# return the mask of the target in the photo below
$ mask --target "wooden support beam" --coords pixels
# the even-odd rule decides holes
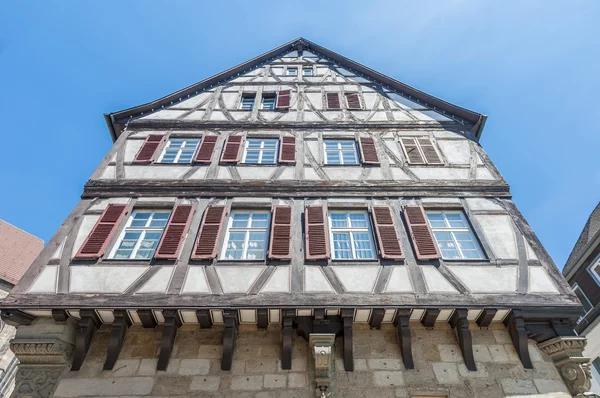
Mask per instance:
[[[434,327],[435,323],[440,312],[440,310],[438,309],[426,309],[424,314],[421,320],[421,322],[426,328],[431,329]]]
[[[396,327],[397,334],[399,339],[403,362],[406,369],[414,369],[414,363],[412,353],[411,340],[411,336],[409,324],[411,311],[408,309],[399,309],[394,323]]]
[[[178,328],[182,326],[182,322],[178,310],[163,310],[164,323],[163,326],[163,333],[161,339],[159,355],[157,366],[157,370],[163,371],[167,369],[175,339]]]
[[[486,308],[480,313],[476,320],[477,325],[482,328],[488,328],[491,323],[493,319],[497,312],[497,310],[495,309]]]
[[[148,310],[144,309],[145,310],[138,310],[137,312],[140,319],[144,328],[152,328],[156,327],[157,323],[152,312],[152,310]]]
[[[353,352],[353,346],[352,327],[354,315],[354,309],[342,309],[341,314],[343,326],[343,351],[344,367],[346,371],[354,371]]]
[[[321,308],[318,308],[314,309],[314,319],[317,320],[324,320],[325,318],[325,313],[326,315],[325,309]]]
[[[239,319],[237,310],[224,310],[223,313],[224,323],[225,327],[223,337],[223,350],[221,368],[223,370],[231,370],[233,358],[235,350]]]
[[[369,324],[372,329],[380,329],[385,313],[385,309],[381,308],[374,308],[372,311],[370,321],[369,319]]]
[[[525,327],[525,322],[521,313],[517,310],[512,310],[503,322],[508,329],[512,342],[525,369],[533,369],[533,368],[528,349],[528,336]]]
[[[114,320],[112,324],[111,335],[108,346],[107,357],[103,367],[104,370],[112,370],[117,360],[122,347],[126,332],[132,323],[128,315],[126,310],[114,310]]]
[[[68,318],[69,317],[65,310],[59,309],[53,309],[52,311],[52,315],[53,319],[57,322],[65,322]]]
[[[283,310],[282,323],[282,370],[291,370],[292,357],[293,337],[293,322],[295,315],[295,310],[285,309],[287,310]]]
[[[265,309],[258,309],[257,312],[257,320],[258,328],[261,329],[267,329],[268,325],[268,309],[264,308]]]
[[[17,327],[21,325],[29,325],[36,317],[19,310],[13,310],[3,309],[0,315],[1,319],[7,324],[14,327]]]
[[[468,309],[456,309],[451,317],[449,321],[450,325],[455,329],[458,341],[467,369],[471,371],[475,371],[477,370],[474,358],[473,349],[473,342],[471,333],[469,329],[469,322],[467,318]]]
[[[71,370],[74,371],[78,371],[81,367],[84,361],[90,346],[93,337],[97,329],[101,326],[101,322],[95,310],[83,309],[80,312],[80,320],[76,334],[75,345],[75,350]]]
[[[196,313],[197,319],[201,328],[204,329],[211,328],[213,324],[210,313],[210,310],[197,310]]]

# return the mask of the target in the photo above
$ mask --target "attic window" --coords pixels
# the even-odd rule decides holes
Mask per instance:
[[[289,76],[297,76],[298,72],[298,68],[296,67],[288,67],[286,71],[286,75]]]
[[[313,76],[313,68],[311,67],[303,67],[302,72],[303,76]]]
[[[245,110],[250,111],[253,109],[255,97],[255,93],[243,93],[242,96],[240,107],[241,110]]]
[[[275,102],[276,94],[274,93],[263,93],[262,96],[261,105],[261,109],[264,110],[271,110],[271,111],[275,109]]]

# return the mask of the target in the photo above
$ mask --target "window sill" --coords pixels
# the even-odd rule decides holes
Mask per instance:
[[[331,265],[380,265],[380,261],[377,259],[331,259]]]

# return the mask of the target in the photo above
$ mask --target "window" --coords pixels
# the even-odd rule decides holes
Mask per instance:
[[[115,259],[151,259],[153,256],[161,237],[170,215],[170,210],[136,210],[130,217],[125,228],[111,257]]]
[[[437,151],[433,142],[427,137],[402,137],[400,141],[409,164],[443,165],[443,162]]]
[[[255,95],[254,93],[243,93],[242,96],[241,103],[241,107],[240,105],[241,110],[246,110],[250,111],[253,110]]]
[[[333,249],[333,259],[375,259],[375,254],[374,245],[369,221],[367,213],[360,211],[356,212],[334,211],[329,212],[330,242]]]
[[[357,165],[359,162],[355,140],[324,140],[325,160],[325,164],[342,165]]]
[[[596,372],[600,373],[600,357],[596,357],[592,362],[592,363],[596,370]]]
[[[228,223],[226,238],[221,259],[232,260],[261,260],[265,259],[270,213],[267,211],[232,211]]]
[[[593,306],[583,291],[579,286],[580,285],[576,284],[573,287],[573,291],[582,303],[585,312],[580,319],[584,317],[592,308],[593,310]]]
[[[264,110],[275,110],[275,100],[276,98],[275,93],[263,93],[261,103],[261,109]]]
[[[465,216],[462,211],[426,211],[427,217],[435,238],[440,249],[443,259],[485,259],[479,243],[475,237]]]
[[[275,164],[277,159],[278,145],[279,139],[248,138],[246,141],[246,145],[242,162],[250,164]]]
[[[297,76],[298,72],[298,68],[296,67],[288,67],[286,70],[286,75],[291,76]]]
[[[176,138],[170,138],[168,141],[158,161],[160,163],[190,163],[199,144],[200,140],[198,139]]]
[[[305,76],[313,76],[313,68],[311,67],[303,67],[302,72],[304,77]]]
[[[600,258],[594,261],[591,266],[589,266],[588,270],[592,275],[596,282],[600,285]]]

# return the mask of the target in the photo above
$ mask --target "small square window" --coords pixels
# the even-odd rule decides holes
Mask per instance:
[[[326,164],[337,165],[355,165],[359,164],[358,154],[355,141],[351,140],[324,140],[325,162]]]
[[[365,211],[360,211],[348,212],[342,211],[329,211],[330,241],[332,249],[333,259],[343,260],[344,259],[375,259],[375,254],[374,245],[368,215]]]
[[[245,110],[249,111],[253,110],[254,103],[255,99],[255,94],[253,93],[243,93],[242,96],[240,108],[241,110]]]
[[[478,259],[486,259],[477,239],[473,233],[463,211],[427,211],[426,214],[431,228],[441,253],[443,259],[467,259],[471,260]]]
[[[161,155],[158,160],[159,163],[191,163],[194,154],[200,142],[200,139],[178,138],[170,138]]]
[[[298,72],[298,68],[296,67],[288,67],[286,70],[286,75],[289,76],[297,76]]]
[[[136,210],[130,217],[116,245],[110,258],[117,259],[151,259],[153,256],[169,218],[170,214],[170,210]]]
[[[263,93],[261,103],[261,109],[264,110],[268,110],[270,111],[275,110],[276,97],[275,93]]]
[[[222,251],[221,260],[265,260],[266,254],[270,214],[268,211],[243,211],[237,210],[231,212],[228,223],[225,244]]]
[[[242,163],[255,164],[276,164],[278,151],[278,147],[279,139],[248,138],[246,141],[244,154]]]
[[[303,67],[302,72],[304,77],[305,76],[313,76],[313,68],[311,67]]]

